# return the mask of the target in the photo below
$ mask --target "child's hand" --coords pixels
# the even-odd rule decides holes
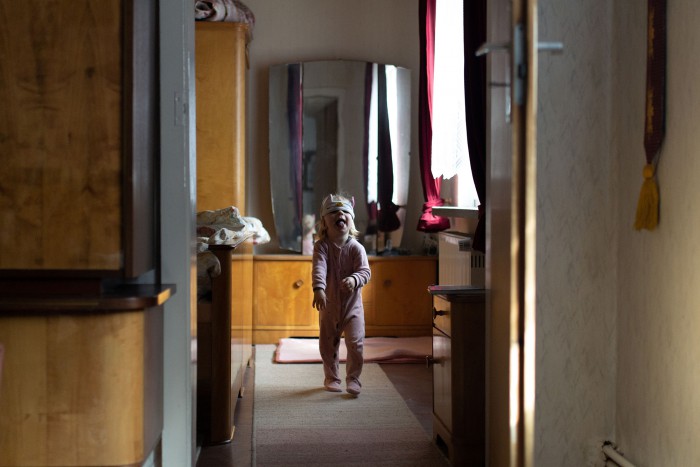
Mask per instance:
[[[351,292],[352,291],[356,288],[356,281],[354,277],[350,276],[348,276],[342,280],[342,284],[346,287],[347,290]]]
[[[324,289],[315,289],[314,292],[314,296],[312,304],[313,307],[320,311],[324,310],[326,306],[326,295]]]

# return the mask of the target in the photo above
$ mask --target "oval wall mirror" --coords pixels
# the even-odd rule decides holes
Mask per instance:
[[[410,70],[398,66],[358,61],[336,60],[292,63],[271,66],[269,76],[269,151],[273,214],[280,248],[311,255],[313,230],[322,200],[329,193],[347,194],[355,198],[355,224],[369,255],[387,253],[400,245],[408,193],[410,149]],[[378,253],[376,242],[377,234],[381,240]]]

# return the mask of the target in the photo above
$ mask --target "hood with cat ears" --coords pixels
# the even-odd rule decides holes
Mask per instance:
[[[338,211],[342,211],[350,215],[354,219],[355,216],[353,207],[354,203],[354,198],[353,200],[349,200],[343,197],[335,195],[329,195],[323,200],[321,208],[321,216]]]

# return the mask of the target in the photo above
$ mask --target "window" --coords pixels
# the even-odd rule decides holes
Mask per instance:
[[[443,180],[440,196],[450,205],[468,208],[477,208],[480,203],[473,180],[469,158],[465,114],[463,28],[463,0],[436,0],[434,72],[432,103],[432,131],[433,129],[431,170],[434,178],[442,176]]]

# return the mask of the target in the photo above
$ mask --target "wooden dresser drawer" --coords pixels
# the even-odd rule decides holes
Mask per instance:
[[[429,287],[434,307],[433,334],[433,438],[438,446],[444,446],[451,465],[485,465],[486,441],[486,408],[486,290],[478,287],[462,286],[438,286]]]
[[[254,291],[253,342],[259,344],[276,344],[281,337],[318,337],[318,312],[312,307],[313,295],[311,273],[312,264],[309,257],[286,255],[262,255],[254,257]]]
[[[369,257],[372,278],[363,291],[363,301],[365,309],[366,332],[368,336],[429,336],[431,332],[431,297],[427,290],[429,286],[435,283],[437,278],[437,266],[435,257],[421,256],[396,256],[392,257]]]
[[[435,296],[433,299],[433,327],[437,329],[449,337],[452,334],[451,329],[451,303],[441,297]]]
[[[370,337],[385,336],[427,336],[431,335],[432,319],[431,315],[432,303],[427,288],[437,281],[437,257],[421,256],[403,256],[381,257],[372,256],[368,258],[372,274],[370,281],[362,288],[366,336]],[[288,255],[256,255],[254,259],[254,342],[258,344],[273,344],[285,337],[318,337],[318,313],[312,306],[313,295],[311,274],[312,261],[310,256]]]

